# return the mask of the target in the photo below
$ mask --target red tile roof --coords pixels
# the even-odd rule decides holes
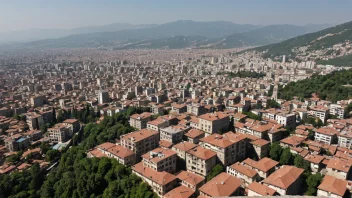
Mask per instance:
[[[262,181],[263,183],[278,187],[282,189],[286,189],[298,179],[304,171],[304,169],[293,167],[295,166],[282,166],[281,168],[277,170],[268,177]]]

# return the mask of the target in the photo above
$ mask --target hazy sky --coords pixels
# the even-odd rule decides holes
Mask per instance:
[[[207,21],[224,20],[236,23],[259,24],[263,25],[272,24],[294,24],[325,23],[336,24],[352,20],[352,0],[0,0],[0,32],[34,28],[68,28],[95,25],[100,25],[118,22],[125,22],[135,24],[158,24],[183,19],[187,19],[199,21]]]

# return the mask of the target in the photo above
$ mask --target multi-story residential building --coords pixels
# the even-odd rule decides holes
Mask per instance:
[[[259,139],[255,140],[249,143],[253,146],[255,152],[255,156],[259,159],[263,158],[268,156],[270,147],[270,142],[266,140],[262,139]]]
[[[186,133],[184,135],[187,139],[187,141],[195,144],[198,144],[200,139],[204,137],[205,135],[205,133],[204,132],[197,129],[192,129],[190,130]]]
[[[185,171],[181,171],[175,175],[181,182],[181,185],[185,186],[195,191],[197,191],[205,182],[205,177],[201,176],[200,175]]]
[[[140,130],[143,129],[147,128],[147,124],[152,118],[152,114],[148,112],[145,112],[141,114],[134,114],[130,116],[130,125],[135,128]]]
[[[326,168],[327,172],[326,174],[337,178],[340,179],[350,179],[351,173],[351,164],[348,160],[340,158],[333,158],[329,160],[329,161]]]
[[[210,198],[215,197],[227,197],[239,195],[241,194],[240,188],[242,183],[241,180],[233,176],[223,172],[218,175],[212,179],[202,186],[199,190],[202,197]]]
[[[174,173],[176,170],[176,166],[177,154],[176,152],[169,149],[161,148],[157,148],[142,155],[142,160],[144,168],[145,167],[147,167],[159,172],[165,171],[170,173]]]
[[[187,107],[187,112],[192,114],[196,116],[199,116],[204,114],[208,112],[207,111],[204,105],[202,105],[198,103],[191,103],[193,104],[188,104]]]
[[[30,141],[35,141],[40,139],[40,137],[41,139],[43,135],[42,131],[38,130],[32,130],[28,131],[24,133],[22,133],[22,134],[30,139]]]
[[[147,122],[147,129],[148,129],[160,132],[160,129],[163,128],[168,127],[169,125],[169,124],[168,120],[165,119],[161,117],[158,118]]]
[[[268,177],[262,181],[263,184],[273,189],[281,195],[281,196],[286,195],[298,195],[300,194],[302,189],[301,184],[301,175],[303,174],[304,170],[304,169],[293,167],[295,166],[282,166],[281,168],[277,170]]]
[[[159,172],[151,168],[145,167],[143,166],[143,162],[141,162],[131,167],[132,168],[132,172],[136,174],[138,176],[149,185],[158,196],[162,197],[168,192],[173,189],[177,186],[177,178],[173,175],[165,171]]]
[[[352,132],[350,131],[341,131],[338,135],[337,133],[338,141],[338,146],[346,148],[349,148],[350,149],[352,145]]]
[[[335,129],[331,127],[322,127],[324,128],[315,129],[315,141],[330,145],[331,144],[336,144],[338,139],[337,138],[338,131]]]
[[[253,182],[247,186],[248,192],[247,196],[252,197],[252,196],[256,197],[265,196],[273,196],[277,195],[276,191],[273,189],[267,186],[257,182]]]
[[[99,91],[98,94],[98,103],[101,104],[108,103],[110,101],[109,94],[107,91]]]
[[[290,136],[281,140],[280,141],[280,145],[285,148],[290,147],[298,147],[302,144],[305,139],[306,138],[304,138],[297,136]]]
[[[320,155],[310,154],[306,156],[305,157],[304,159],[310,163],[310,167],[312,171],[316,173],[320,171],[322,167],[322,163],[325,158],[322,156]]]
[[[309,107],[308,115],[313,116],[318,118],[324,123],[325,123],[328,117],[329,112],[329,108],[328,108],[324,106],[313,106]]]
[[[65,124],[60,123],[51,128],[48,128],[48,131],[50,142],[55,143],[60,143],[68,141],[72,136],[72,131],[70,127],[65,125]]]
[[[30,139],[27,137],[23,136],[19,134],[17,134],[13,136],[6,139],[5,140],[5,145],[7,149],[11,152],[22,150],[30,146]]]
[[[244,135],[240,134],[236,134],[232,132],[229,132],[222,135],[218,134],[213,134],[204,138],[200,139],[200,145],[207,149],[209,149],[217,153],[217,157],[220,162],[225,166],[230,165],[240,160],[245,158],[246,154],[246,138]]]
[[[269,158],[266,157],[259,160],[260,161],[255,161],[249,158],[248,158],[242,162],[245,165],[258,172],[259,176],[262,178],[266,178],[272,173],[275,171],[276,167],[276,166],[280,163]]]
[[[43,96],[34,96],[30,98],[30,102],[32,107],[38,107],[43,106],[46,101],[46,97],[42,95]]]
[[[336,118],[343,119],[344,119],[347,109],[347,106],[336,104],[330,104],[329,109],[330,111],[328,112],[332,115],[334,115],[338,117]]]
[[[185,104],[180,104],[174,103],[170,106],[172,106],[172,111],[176,112],[177,114],[181,114],[187,112],[187,105]]]
[[[326,175],[325,176],[322,182],[318,187],[317,192],[317,196],[320,197],[324,197],[341,198],[345,196],[347,189],[348,183],[347,181],[343,179],[339,179],[332,176]]]
[[[100,145],[99,145],[94,149],[89,151],[87,154],[88,157],[94,157],[105,156],[116,159],[118,162],[124,165],[129,166],[134,165],[136,162],[136,158],[135,153],[128,149],[119,145],[108,142],[107,142]],[[100,156],[97,152],[101,153]]]
[[[44,121],[42,116],[39,114],[34,112],[30,112],[26,114],[26,122],[28,125],[31,131],[32,130],[39,129],[44,125]]]
[[[199,116],[199,129],[204,131],[206,134],[206,136],[215,133],[221,133],[225,132],[229,130],[229,124],[230,122],[229,115],[225,113],[221,112],[217,112],[213,113],[209,113]]]
[[[164,110],[164,105],[160,104],[155,104],[151,106],[151,113],[154,114],[161,114]]]
[[[160,130],[160,139],[163,140],[165,140],[174,143],[174,144],[177,143],[181,142],[183,140],[183,136],[187,131],[191,129],[190,127],[181,125],[174,125],[161,129]]]
[[[182,142],[172,146],[172,150],[176,152],[179,158],[184,159],[182,160],[186,160],[186,152],[198,146],[199,145],[189,142]]]
[[[80,124],[78,120],[76,119],[67,119],[63,121],[63,124],[69,127],[70,127],[71,131],[74,133],[78,132],[80,128]]]
[[[131,150],[136,154],[137,160],[142,155],[158,147],[159,137],[159,133],[155,131],[146,129],[142,129],[142,130],[137,131],[124,135],[123,134],[120,138],[120,143],[122,146]]]
[[[280,114],[276,114],[275,119],[276,120],[278,124],[284,125],[285,127],[294,128],[296,125],[296,115],[294,114],[278,113]]]
[[[230,175],[234,176],[242,180],[242,187],[245,187],[249,185],[250,183],[255,182],[260,180],[260,177],[258,173],[254,170],[237,162],[237,163],[230,165],[232,166],[227,166],[226,172]]]
[[[216,165],[216,153],[208,149],[206,149],[200,146],[198,146],[186,152],[186,163],[187,171],[198,174],[203,176],[207,176],[210,172],[212,168]]]

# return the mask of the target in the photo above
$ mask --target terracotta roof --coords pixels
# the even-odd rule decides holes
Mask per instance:
[[[262,181],[263,183],[271,185],[278,187],[282,189],[286,189],[299,178],[304,171],[304,169],[293,167],[295,166],[282,166],[281,168],[277,170],[268,177]]]
[[[270,142],[266,140],[262,139],[258,139],[256,140],[251,142],[251,144],[258,146],[263,146],[269,144]]]
[[[172,149],[161,148],[157,148],[153,150],[148,152],[143,155],[142,154],[142,158],[153,162],[156,163],[166,159],[173,156],[177,155],[177,153],[176,152],[171,150]],[[154,154],[156,155],[153,155]]]
[[[181,171],[175,175],[176,177],[182,181],[184,181],[189,184],[194,186],[198,186],[197,185],[205,180],[205,177],[201,176],[200,175],[185,171]]]
[[[173,145],[173,143],[166,140],[160,140],[159,142],[159,146],[162,147],[167,148],[171,148]]]
[[[148,112],[143,112],[145,113],[138,114],[134,114],[129,117],[131,118],[140,120],[141,119],[146,119],[150,117],[151,117],[152,114]]]
[[[311,154],[309,155],[307,155],[304,159],[309,162],[316,164],[318,164],[322,162],[325,158],[323,156]]]
[[[246,137],[240,134],[236,134],[232,132],[229,132],[222,135],[218,134],[213,134],[206,137],[200,139],[200,141],[223,148],[225,148],[234,144],[242,140],[246,139]]]
[[[204,135],[204,132],[200,130],[196,129],[192,129],[190,130],[186,133],[184,135],[188,137],[193,138],[203,135]]]
[[[186,152],[201,159],[206,160],[207,160],[216,156],[217,155],[216,152],[212,151],[208,149],[206,149],[200,146],[196,146],[198,147],[192,149]]]
[[[143,166],[143,162],[141,162],[137,164],[133,166],[132,165],[132,169],[142,175],[146,178],[147,178],[162,186],[167,184],[177,179],[174,175],[171,174],[164,171],[160,172],[154,170],[150,168],[146,167]]]
[[[179,150],[186,151],[187,151],[194,148],[198,146],[199,145],[194,144],[190,142],[183,142],[179,143],[173,146],[175,148]]]
[[[213,197],[229,196],[233,194],[240,187],[242,183],[241,180],[235,177],[223,172],[218,175],[202,186],[199,190],[204,193]]]
[[[318,133],[330,136],[337,135],[338,133],[339,132],[335,129],[330,127],[325,127],[317,129],[316,128],[315,132]]]
[[[108,149],[115,146],[116,144],[109,142],[105,142],[105,143],[98,145],[97,148],[107,151]]]
[[[291,136],[289,137],[288,137],[284,139],[280,140],[280,142],[288,145],[296,147],[302,143],[302,142],[306,139],[298,136]]]
[[[199,119],[203,119],[209,121],[213,121],[226,118],[227,117],[229,117],[229,115],[225,113],[221,112],[216,112],[214,113],[209,113],[199,116]]]
[[[252,178],[256,175],[258,174],[257,171],[254,170],[237,162],[238,163],[233,164],[230,166],[228,167],[231,168],[242,174],[247,176],[251,178]]]
[[[79,121],[76,119],[67,119],[62,122],[72,124]]]
[[[249,166],[253,167],[261,171],[266,172],[273,168],[279,164],[280,163],[269,158],[265,157],[258,161],[255,161],[249,158],[248,158],[242,162]]]
[[[346,191],[348,182],[346,180],[338,179],[332,176],[326,175],[323,180],[321,184],[318,187],[318,189],[340,196],[344,196],[344,195]]]
[[[108,156],[101,151],[96,148],[88,152],[89,153],[94,157],[100,158],[101,157],[106,157]]]
[[[327,168],[330,168],[338,170],[346,173],[350,170],[351,166],[351,165],[347,160],[339,158],[332,158],[331,160],[330,158],[328,165],[327,163]]]
[[[107,151],[111,153],[111,154],[116,156],[120,158],[124,158],[134,155],[134,152],[127,148],[123,147],[119,145],[115,145],[112,147],[108,148],[108,150]]]
[[[252,191],[254,191],[254,192],[263,196],[275,196],[273,195],[277,192],[275,190],[265,185],[261,184],[257,182],[252,182],[254,183],[249,184],[247,188]]]
[[[133,141],[134,142],[138,142],[145,139],[157,134],[159,134],[158,132],[151,130],[147,129],[144,129],[137,131],[121,136],[121,139],[128,139]]]
[[[183,185],[180,186],[175,188],[170,191],[163,196],[163,198],[188,198],[192,196],[195,192],[195,191],[185,186],[181,186]]]

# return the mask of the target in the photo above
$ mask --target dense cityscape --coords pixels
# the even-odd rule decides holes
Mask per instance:
[[[86,41],[91,46],[71,47],[66,42],[65,47],[47,47],[64,40],[46,40],[20,44],[0,44],[0,197],[61,197],[196,198],[244,196],[294,196],[351,197],[352,187],[352,80],[351,59],[352,21],[340,25],[308,31],[263,43],[257,42],[244,44],[246,38],[241,38],[242,47],[228,37],[220,41],[213,39],[183,40],[191,43],[180,47],[168,39],[169,45],[160,47],[160,38],[139,40],[135,38],[122,41],[108,41],[99,39]],[[253,26],[241,33],[251,35],[255,28],[262,28]],[[78,41],[85,40],[78,35],[73,35]],[[133,35],[135,30],[121,30]],[[146,24],[148,31],[155,26]]]

